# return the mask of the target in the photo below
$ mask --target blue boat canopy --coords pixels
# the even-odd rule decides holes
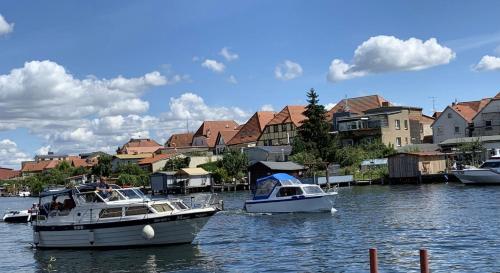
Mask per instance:
[[[253,200],[267,199],[272,192],[276,186],[283,186],[300,185],[301,183],[299,180],[292,176],[284,173],[279,173],[258,179],[257,179],[256,183],[256,187]]]
[[[70,194],[73,190],[71,189],[58,189],[56,190],[52,190],[44,191],[39,194],[40,199],[41,198],[49,196],[57,196]]]

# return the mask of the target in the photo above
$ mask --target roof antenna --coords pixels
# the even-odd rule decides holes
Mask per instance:
[[[348,100],[347,94],[345,94],[345,103],[344,112],[348,112],[349,111]]]
[[[186,125],[187,133],[189,133],[189,118],[186,118]]]
[[[435,114],[436,110],[435,103],[437,98],[438,97],[432,96],[428,98],[432,100],[433,111]]]

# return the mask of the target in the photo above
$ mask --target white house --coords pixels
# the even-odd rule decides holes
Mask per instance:
[[[500,93],[498,93],[492,100],[478,112],[473,119],[474,126],[472,134],[474,136],[487,136],[500,135]]]

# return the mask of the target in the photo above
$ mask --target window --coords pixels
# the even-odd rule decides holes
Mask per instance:
[[[273,130],[274,128],[274,132],[279,132],[279,126],[277,125],[272,126],[274,127]]]
[[[305,193],[310,194],[322,194],[324,193],[322,189],[318,186],[308,186],[303,188],[305,192]]]
[[[139,206],[135,207],[130,207],[126,208],[126,210],[125,215],[127,216],[140,215],[147,214],[149,213],[149,209],[147,207],[143,206]]]
[[[395,121],[395,128],[396,130],[400,130],[400,120],[398,119],[396,120]]]
[[[287,131],[287,124],[282,124],[282,131]]]
[[[121,207],[119,208],[110,208],[101,210],[99,214],[99,218],[106,218],[117,217],[121,217],[122,215],[122,209]]]
[[[404,120],[404,129],[407,130],[408,130],[408,120]]]
[[[447,116],[448,118],[452,118],[452,113],[448,113]]]
[[[460,127],[459,126],[455,126],[454,129],[455,134],[460,133]]]
[[[492,121],[490,120],[486,120],[485,123],[485,130],[490,130],[492,129],[491,125],[492,127]]]
[[[163,212],[168,212],[173,210],[168,204],[164,203],[162,204],[157,204],[153,205],[153,207],[156,211],[160,213]]]
[[[302,194],[302,190],[298,187],[284,187],[280,189],[277,195],[277,197],[283,197],[290,196],[301,195]]]
[[[401,137],[397,137],[396,140],[396,145],[397,147],[401,147],[402,146],[401,141]]]
[[[408,142],[408,137],[405,137],[405,143],[407,146]]]

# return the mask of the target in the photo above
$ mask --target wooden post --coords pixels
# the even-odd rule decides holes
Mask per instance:
[[[420,263],[421,273],[430,273],[429,268],[428,253],[426,249],[420,249]]]
[[[370,264],[370,273],[378,273],[378,268],[377,253],[377,249],[373,248],[371,248],[370,250],[369,248]]]

